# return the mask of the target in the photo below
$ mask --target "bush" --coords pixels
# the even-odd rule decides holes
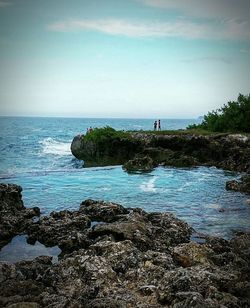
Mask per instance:
[[[84,138],[86,140],[91,140],[96,142],[107,141],[105,140],[116,139],[129,138],[130,135],[128,133],[121,131],[117,131],[113,128],[108,126],[101,128],[95,128],[90,132],[87,133]]]
[[[231,101],[229,102],[219,109],[215,110],[217,111],[208,112],[208,114],[204,116],[204,119],[202,123],[198,125],[191,125],[186,128],[189,129],[203,129],[214,132],[250,132],[250,95],[245,95],[239,94],[237,101]]]

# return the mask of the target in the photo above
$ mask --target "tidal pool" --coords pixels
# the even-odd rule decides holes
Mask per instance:
[[[11,242],[4,246],[0,251],[0,261],[7,261],[13,263],[24,260],[32,260],[39,256],[52,256],[52,262],[55,263],[58,261],[58,256],[61,252],[61,249],[57,246],[51,247],[47,247],[39,242],[38,241],[33,245],[27,243],[27,236],[25,235],[18,235],[13,238]]]

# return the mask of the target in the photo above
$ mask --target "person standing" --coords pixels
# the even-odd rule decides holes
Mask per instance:
[[[158,123],[158,131],[162,130],[161,129],[161,120],[159,118]]]
[[[154,124],[154,131],[158,130],[157,129],[157,121],[155,121]]]

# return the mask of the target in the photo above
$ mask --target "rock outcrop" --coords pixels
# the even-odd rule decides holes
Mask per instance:
[[[23,232],[27,228],[28,224],[32,222],[31,218],[35,216],[40,216],[40,211],[38,207],[30,208],[25,208],[23,204],[22,197],[21,193],[22,189],[20,186],[13,184],[0,184],[0,248],[10,241],[14,236]]]
[[[134,172],[138,171],[143,172],[148,172],[153,170],[156,165],[151,157],[147,155],[143,156],[136,156],[134,159],[130,160],[123,165],[123,169],[127,171],[128,172]]]
[[[79,211],[69,211],[53,212],[49,217],[42,217],[39,221],[29,224],[27,228],[30,240],[39,240],[48,245],[60,245],[63,251],[57,263],[52,263],[52,257],[41,256],[31,261],[23,261],[13,264],[6,262],[0,262],[0,307],[67,307],[71,308],[76,307],[92,308],[103,307],[139,307],[143,308],[172,307],[209,307],[213,308],[230,307],[250,307],[250,283],[249,279],[250,259],[250,234],[242,233],[235,234],[234,238],[229,241],[205,235],[203,244],[191,241],[192,227],[168,213],[148,213],[138,208],[125,208],[121,205],[109,202],[86,200],[80,206]],[[7,197],[10,207],[6,205],[5,210],[11,209],[12,201],[19,202],[19,207],[24,208],[19,195],[16,200],[15,193],[20,194],[20,188],[16,190],[13,196]]]
[[[228,181],[226,184],[226,188],[227,190],[231,190],[243,192],[249,194],[250,194],[250,176],[249,174],[242,177],[241,177],[240,181],[234,180]]]
[[[129,137],[108,137],[98,140],[86,139],[86,136],[82,135],[77,135],[73,140],[71,144],[71,152],[76,158],[84,160],[84,166],[87,167],[99,166],[116,165],[120,165],[127,161],[135,156],[135,154],[142,151],[142,142],[137,139],[133,139]]]
[[[100,166],[107,165],[124,164],[124,169],[130,171],[143,170],[148,171],[152,166],[162,165],[180,167],[189,167],[201,165],[212,166],[234,171],[246,172],[250,172],[250,140],[249,136],[228,134],[218,134],[206,136],[200,136],[185,134],[172,135],[137,132],[138,133],[127,133],[127,137],[115,138],[110,137],[100,141],[90,139],[83,135],[75,137],[71,145],[72,154],[79,159],[84,160],[86,166]],[[146,156],[148,159],[141,159]]]

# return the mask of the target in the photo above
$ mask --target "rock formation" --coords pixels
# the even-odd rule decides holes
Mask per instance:
[[[206,136],[200,136],[185,134],[172,135],[137,132],[138,133],[130,133],[126,132],[127,136],[118,137],[119,135],[114,138],[111,137],[99,140],[90,139],[83,135],[76,136],[72,142],[71,147],[72,154],[79,159],[84,160],[85,166],[98,166],[124,164],[124,169],[129,171],[142,170],[149,171],[149,160],[152,159],[151,166],[163,165],[181,167],[188,167],[201,165],[212,166],[234,171],[246,172],[250,172],[250,138],[244,135],[222,134],[217,134]],[[147,159],[142,160],[143,157],[147,157]]]
[[[37,258],[32,261],[21,261],[16,263],[0,262],[0,307],[28,307],[32,308],[45,307],[81,307],[85,308],[110,307],[124,308],[131,307],[151,308],[164,307],[209,307],[213,308],[230,307],[249,307],[250,301],[249,261],[250,257],[250,234],[239,233],[230,241],[205,235],[203,244],[191,241],[192,227],[168,213],[149,213],[137,208],[125,208],[121,205],[109,202],[86,200],[80,206],[79,211],[67,211],[55,212],[27,224],[25,215],[20,216],[22,231],[28,232],[30,242],[38,240],[49,246],[60,245],[62,252],[57,263],[52,263],[52,258],[43,256]],[[7,194],[2,210],[10,213],[15,203],[19,211],[24,211],[20,196],[21,188],[13,185],[2,186],[2,195]]]
[[[228,181],[226,184],[226,188],[227,190],[231,190],[238,191],[250,194],[250,174],[244,175],[246,176],[241,177],[240,181],[234,180]]]
[[[40,209],[36,207],[28,209],[24,207],[21,193],[22,189],[20,186],[12,184],[0,184],[0,249],[7,243],[16,235],[21,233],[31,221],[32,217],[40,215]]]

